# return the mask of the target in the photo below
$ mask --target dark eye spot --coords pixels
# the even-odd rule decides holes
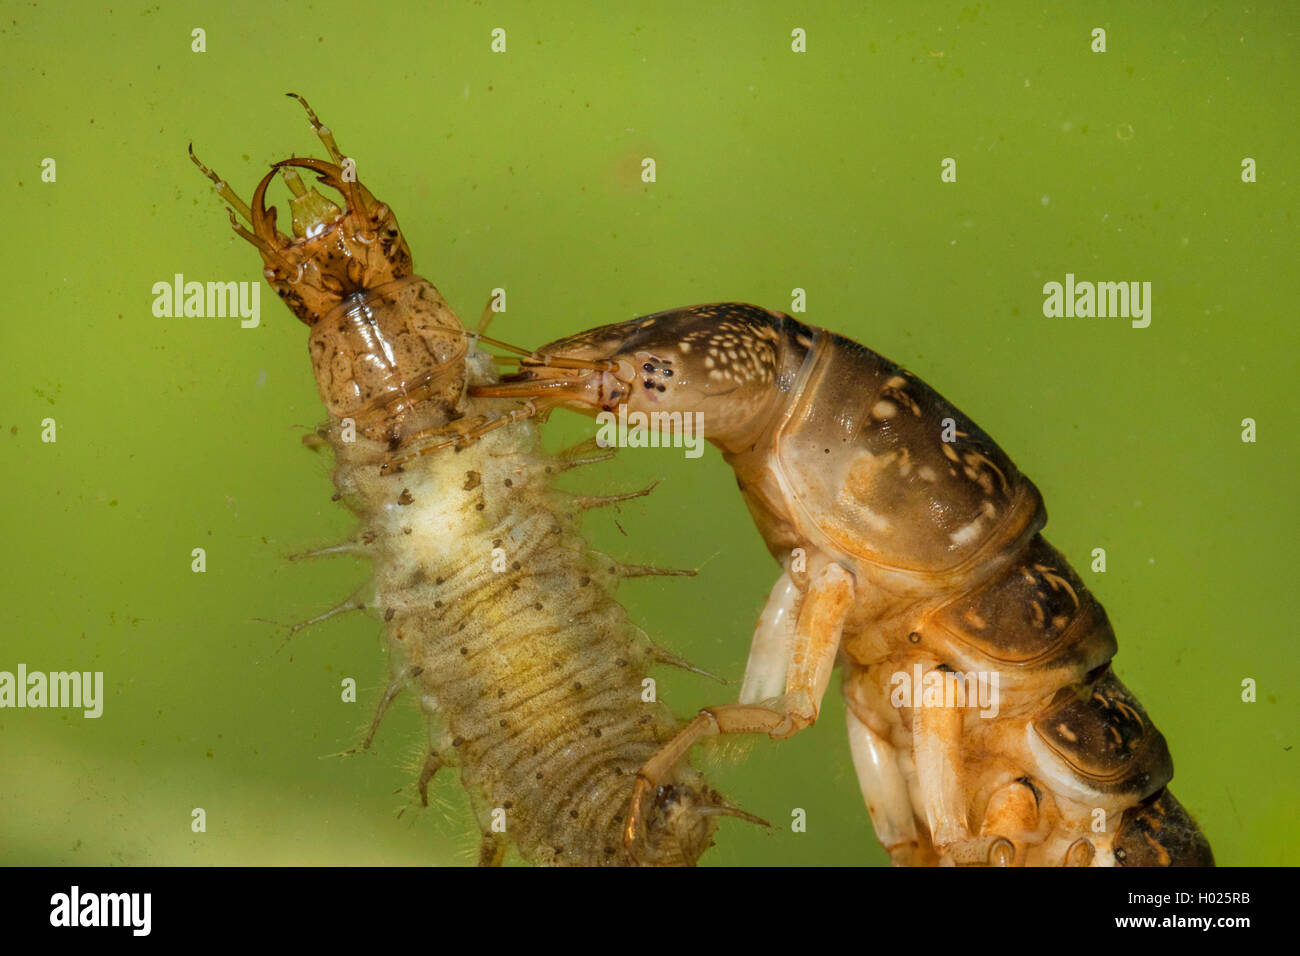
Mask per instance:
[[[643,385],[648,389],[653,389],[654,385],[653,381],[649,379],[645,379]]]
[[[666,389],[664,385],[658,385],[657,387],[656,385],[657,391],[661,393],[666,391]]]
[[[655,370],[653,365],[648,362],[643,364],[643,370],[648,373],[651,373]]]
[[[673,371],[670,369],[663,369],[662,372],[665,377],[670,377],[673,375]]]

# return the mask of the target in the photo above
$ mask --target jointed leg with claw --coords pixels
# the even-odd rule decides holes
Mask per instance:
[[[624,844],[632,854],[643,831],[646,799],[670,777],[672,770],[695,744],[706,737],[731,734],[764,733],[776,739],[788,737],[815,722],[838,652],[844,619],[853,603],[853,580],[848,571],[836,564],[828,564],[802,596],[791,640],[769,640],[760,627],[747,670],[745,686],[751,687],[750,670],[770,673],[780,668],[786,675],[784,695],[759,702],[743,702],[705,708],[641,769],[634,785],[630,810],[624,833]],[[784,600],[788,578],[783,575],[776,587]]]

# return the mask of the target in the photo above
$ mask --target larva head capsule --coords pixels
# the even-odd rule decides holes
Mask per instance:
[[[258,184],[251,204],[252,236],[240,231],[257,246],[265,263],[266,280],[300,320],[312,327],[347,297],[413,274],[411,255],[391,207],[379,201],[352,175],[348,176],[340,166],[317,159],[295,158],[277,162]],[[265,191],[278,171],[292,190],[292,239],[276,230],[276,207],[265,208]],[[315,190],[306,188],[293,166],[315,170],[320,182],[339,190],[347,203],[342,210]]]
[[[246,203],[216,173],[201,162],[190,147],[190,158],[215,185],[218,193],[229,205],[233,229],[257,248],[265,263],[265,278],[300,320],[313,327],[346,297],[412,275],[411,253],[389,205],[378,201],[357,178],[354,161],[342,154],[331,130],[321,122],[304,98],[289,92],[305,110],[310,123],[333,162],[310,158],[292,158],[276,162],[256,187],[251,203]],[[278,172],[291,190],[292,238],[276,228],[276,207],[265,207],[266,190]],[[295,168],[312,169],[320,182],[338,191],[346,202],[343,209],[304,183]],[[251,226],[251,231],[240,224],[235,213]]]
[[[629,413],[647,413],[650,422],[673,422],[673,415],[699,413],[704,436],[727,451],[749,446],[772,420],[807,350],[794,340],[810,330],[788,317],[751,305],[724,303],[663,312],[589,330],[548,344],[520,362],[520,372],[502,379],[504,384],[472,388],[471,395],[526,398],[548,396],[554,403],[593,413],[626,407]],[[603,364],[615,370],[575,372],[574,363],[585,362],[593,366]]]
[[[231,207],[231,224],[237,233],[257,248],[264,262],[266,280],[298,318],[312,329],[309,345],[322,398],[334,419],[352,418],[366,438],[392,443],[421,427],[420,417],[442,422],[463,395],[467,344],[461,322],[432,285],[414,275],[410,252],[393,211],[356,179],[354,162],[343,156],[332,134],[300,96],[288,94],[299,101],[332,161],[310,158],[290,158],[274,164],[246,203],[190,150],[191,157]],[[277,175],[282,176],[291,193],[291,236],[276,228],[277,209],[266,207],[266,190]],[[304,184],[297,169],[307,169],[342,196],[342,207]]]

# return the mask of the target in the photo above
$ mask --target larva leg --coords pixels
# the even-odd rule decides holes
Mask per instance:
[[[1070,867],[1082,867],[1091,866],[1096,854],[1094,845],[1086,838],[1081,837],[1073,842],[1067,849],[1062,866]]]
[[[399,675],[390,680],[378,704],[367,735],[360,748],[362,750],[369,750],[381,722],[393,700],[409,685],[411,681],[424,671],[421,666],[413,666],[406,669]]]
[[[998,788],[990,797],[978,835],[952,843],[943,848],[943,862],[958,865],[977,865],[1008,866],[1025,863],[1025,848],[1035,838],[1039,823],[1038,799],[1032,788],[1024,780],[1014,780]]]
[[[576,507],[582,510],[592,510],[620,503],[649,495],[656,485],[652,483],[649,487],[635,491],[610,495],[589,496],[585,495],[571,495],[568,500]]]
[[[774,738],[784,738],[815,722],[837,655],[844,619],[853,602],[852,576],[838,564],[829,564],[814,580],[803,599],[786,667],[786,695],[756,703],[737,703],[706,708],[643,766],[636,777],[623,843],[631,853],[642,829],[643,807],[648,794],[657,789],[696,742],[710,735],[764,733]]]
[[[367,553],[366,549],[358,543],[353,541],[343,543],[309,551],[295,553],[287,556],[288,560],[293,561],[347,554],[363,554]]]
[[[428,807],[428,787],[433,778],[441,768],[455,763],[453,738],[443,722],[437,702],[431,694],[425,693],[420,697],[420,707],[426,717],[427,731],[429,743],[424,763],[417,781],[417,790],[420,796],[422,807]]]
[[[417,788],[420,798],[422,807],[428,807],[428,787],[435,775],[445,764],[438,750],[430,748],[427,754],[417,781]]]
[[[964,710],[955,707],[917,706],[914,712],[913,727],[915,764],[924,812],[934,846],[942,855],[950,846],[970,839],[966,815],[967,809],[961,776],[960,745]]]
[[[760,616],[752,642],[739,699],[741,704],[750,704],[778,696],[785,688],[792,645],[795,639],[796,623],[802,594],[786,572],[777,581]]]
[[[624,832],[624,844],[629,854],[636,858],[635,847],[643,832],[644,808],[649,794],[659,788],[694,744],[707,737],[724,734],[770,733],[786,719],[778,700],[755,705],[729,704],[704,709],[641,768],[636,777]]]
[[[899,766],[897,750],[857,718],[851,706],[845,709],[852,757],[862,792],[878,839],[890,855],[891,861],[896,866],[914,866],[921,846],[905,779]]]
[[[981,838],[995,838],[985,858],[991,865],[1008,865],[1017,860],[1023,863],[1026,845],[1033,839],[1039,826],[1039,800],[1031,786],[1023,780],[1015,780],[1002,786],[991,795],[980,829]]]
[[[770,734],[774,737],[789,736],[815,721],[837,657],[844,621],[854,602],[853,576],[840,565],[831,562],[813,580],[800,606],[794,640],[791,644],[785,696],[785,721]]]
[[[320,614],[292,625],[289,629],[289,637],[308,627],[322,622],[340,614],[366,609],[369,605],[363,600],[351,597]]]

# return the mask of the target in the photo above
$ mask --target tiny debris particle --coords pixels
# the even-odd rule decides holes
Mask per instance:
[[[466,478],[462,488],[467,491],[473,490],[478,487],[481,481],[481,475],[476,471],[471,471],[466,472]]]
[[[398,498],[397,503],[404,506],[411,504],[414,500],[408,489],[404,488]]]

